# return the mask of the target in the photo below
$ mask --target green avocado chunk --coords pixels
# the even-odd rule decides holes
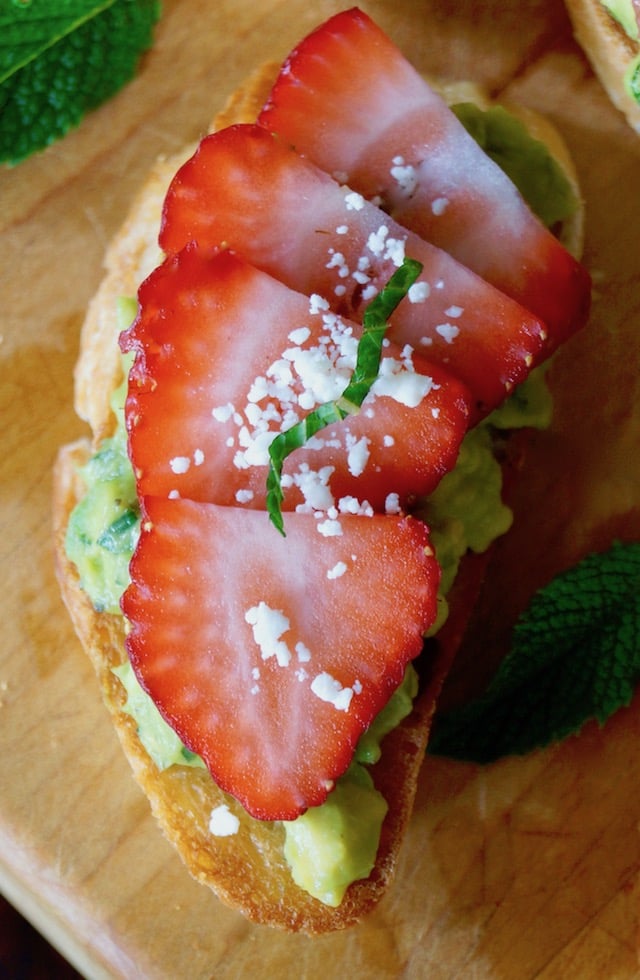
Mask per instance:
[[[474,139],[511,179],[529,205],[547,227],[552,228],[573,214],[577,205],[575,194],[565,173],[543,143],[530,135],[523,123],[499,104],[484,110],[473,103],[459,103],[451,108]]]

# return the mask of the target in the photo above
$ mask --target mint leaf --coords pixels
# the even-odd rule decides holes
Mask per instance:
[[[284,494],[281,483],[282,468],[286,458],[321,429],[357,412],[378,375],[383,341],[389,318],[401,300],[405,297],[422,270],[422,265],[415,260],[407,258],[391,277],[388,282],[366,308],[363,318],[363,333],[358,344],[355,366],[348,384],[339,399],[319,406],[295,425],[277,435],[269,447],[270,463],[267,478],[267,492],[266,507],[272,524],[284,535],[284,526],[281,509]]]
[[[85,114],[109,98],[133,77],[141,54],[152,42],[152,30],[161,10],[158,0],[65,0],[5,0],[0,5],[0,161],[14,164],[59,138],[79,123]]]
[[[602,724],[621,706],[629,705],[640,674],[640,543],[615,544],[607,552],[588,556],[574,568],[557,576],[552,582],[534,596],[529,607],[514,629],[512,648],[481,698],[437,718],[429,750],[433,754],[486,764],[507,755],[523,754],[577,732],[587,720],[596,719]]]

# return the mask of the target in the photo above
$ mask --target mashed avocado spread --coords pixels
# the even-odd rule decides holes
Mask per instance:
[[[285,855],[295,882],[323,903],[338,907],[350,882],[368,876],[374,864],[387,804],[375,787],[368,768],[380,759],[383,737],[409,714],[418,688],[417,674],[411,664],[400,687],[360,740],[354,760],[323,805],[311,809],[293,822],[285,822]],[[456,468],[443,479],[434,494],[417,511],[430,525],[432,541],[442,568],[442,593],[437,628],[446,618],[446,595],[463,554],[469,549],[481,552],[510,527],[511,513],[501,500],[502,472],[491,450],[494,430],[548,425],[552,405],[541,369],[536,370],[497,412],[465,437]],[[70,517],[66,543],[68,556],[78,568],[82,586],[99,611],[119,612],[119,599],[128,582],[128,565],[139,531],[139,513],[132,470],[127,455],[123,416],[125,385],[114,394],[112,405],[117,421],[115,434],[103,443],[81,471],[87,490]],[[140,739],[159,769],[175,765],[204,765],[201,760],[185,748],[138,683],[128,662],[115,670],[127,693],[126,710],[136,719]],[[505,140],[509,145],[508,156],[514,158],[514,143],[533,165],[518,164],[518,172],[525,175],[539,166],[541,144],[528,137],[523,127],[515,131],[507,116]],[[502,114],[482,123],[483,112],[468,106],[459,112],[477,140],[499,145]],[[552,207],[553,222],[575,206],[568,183],[556,167],[559,186],[554,180],[553,200],[564,199],[564,208]],[[118,331],[126,328],[135,313],[135,302],[123,299],[118,310]],[[544,164],[546,182],[553,169]],[[526,186],[520,188],[528,198]]]

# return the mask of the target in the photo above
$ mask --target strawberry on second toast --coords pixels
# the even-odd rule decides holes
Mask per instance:
[[[425,526],[415,519],[385,516],[340,518],[338,530],[328,538],[320,534],[314,515],[289,514],[287,539],[268,529],[264,513],[176,499],[143,498],[142,532],[131,566],[132,583],[123,597],[123,610],[132,626],[126,640],[130,658],[141,683],[185,745],[202,757],[219,786],[237,798],[251,815],[264,820],[293,819],[307,808],[321,803],[350,763],[357,741],[401,681],[408,662],[422,650],[423,635],[435,618],[439,569],[431,551]]]
[[[410,64],[399,49],[366,14],[354,7],[331,18],[302,41],[287,58],[258,122],[294,146],[296,150],[370,199],[376,198],[397,221],[441,247],[538,316],[547,324],[549,335],[548,354],[585,323],[589,309],[590,281],[586,272],[531,212],[511,181],[474,141],[447,105]]]
[[[392,316],[388,338],[402,345],[407,343],[466,383],[474,398],[474,417],[480,417],[502,402],[514,386],[524,379],[547,345],[544,325],[526,310],[442,251],[405,229],[374,206],[333,179],[258,126],[244,125],[230,127],[205,138],[192,158],[177,172],[165,199],[160,240],[161,248],[170,256],[192,241],[204,248],[227,246],[300,293],[321,295],[338,312],[360,321],[368,302],[407,255],[423,264],[423,273]]]
[[[350,379],[362,327],[328,312],[318,297],[303,297],[229,251],[211,255],[190,245],[156,269],[139,289],[140,312],[134,324],[121,336],[121,346],[138,354],[130,373],[126,413],[131,455],[135,463],[138,491],[141,495],[178,496],[221,504],[264,508],[270,444],[276,435],[324,402],[338,399]],[[454,463],[469,420],[469,395],[460,383],[409,350],[385,346],[379,376],[359,412],[329,428],[289,456],[285,464],[286,510],[304,504],[310,509],[355,506],[355,499],[382,513],[388,505],[405,509],[414,497],[429,494]]]

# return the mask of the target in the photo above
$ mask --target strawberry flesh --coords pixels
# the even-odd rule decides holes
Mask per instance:
[[[405,254],[423,263],[423,273],[409,297],[403,299],[391,319],[389,338],[402,345],[407,343],[457,376],[472,391],[476,419],[491,411],[525,377],[545,346],[546,329],[540,320],[444,252],[403,227],[359,195],[353,193],[258,126],[244,124],[228,128],[205,138],[192,158],[178,171],[165,198],[160,243],[166,254],[174,254],[192,241],[204,248],[228,246],[296,291],[323,296],[335,311],[359,321],[373,293],[385,284]]]
[[[228,251],[210,255],[191,245],[156,269],[139,290],[140,314],[121,340],[123,349],[137,352],[130,375],[125,417],[141,495],[178,496],[221,504],[265,509],[268,447],[273,438],[323,402],[337,399],[346,386],[355,362],[355,347],[363,328],[313,306],[310,301]],[[304,505],[311,510],[356,498],[382,513],[390,494],[393,504],[406,509],[414,497],[429,494],[454,463],[469,420],[469,397],[464,387],[436,365],[391,345],[384,348],[380,376],[359,412],[328,428],[288,457],[285,464],[285,510]],[[383,384],[395,395],[374,394]]]
[[[475,142],[443,100],[415,70],[391,40],[364,12],[354,8],[329,19],[301,42],[287,58],[258,121],[330,173],[335,174],[369,199],[375,197],[398,222],[438,245],[541,318],[549,328],[545,357],[585,323],[589,309],[590,281],[587,273],[531,212],[512,182]]]
[[[305,514],[288,515],[286,540],[268,527],[265,513],[190,501],[145,498],[140,540],[131,565],[132,583],[123,597],[123,609],[132,626],[126,641],[130,658],[141,684],[186,745],[201,756],[219,786],[234,795],[252,815],[262,820],[293,819],[308,807],[323,803],[335,780],[349,765],[357,740],[399,684],[407,664],[422,649],[423,633],[434,620],[439,569],[429,549],[426,527],[418,520],[385,516],[340,518],[340,533],[325,537],[316,518]]]

